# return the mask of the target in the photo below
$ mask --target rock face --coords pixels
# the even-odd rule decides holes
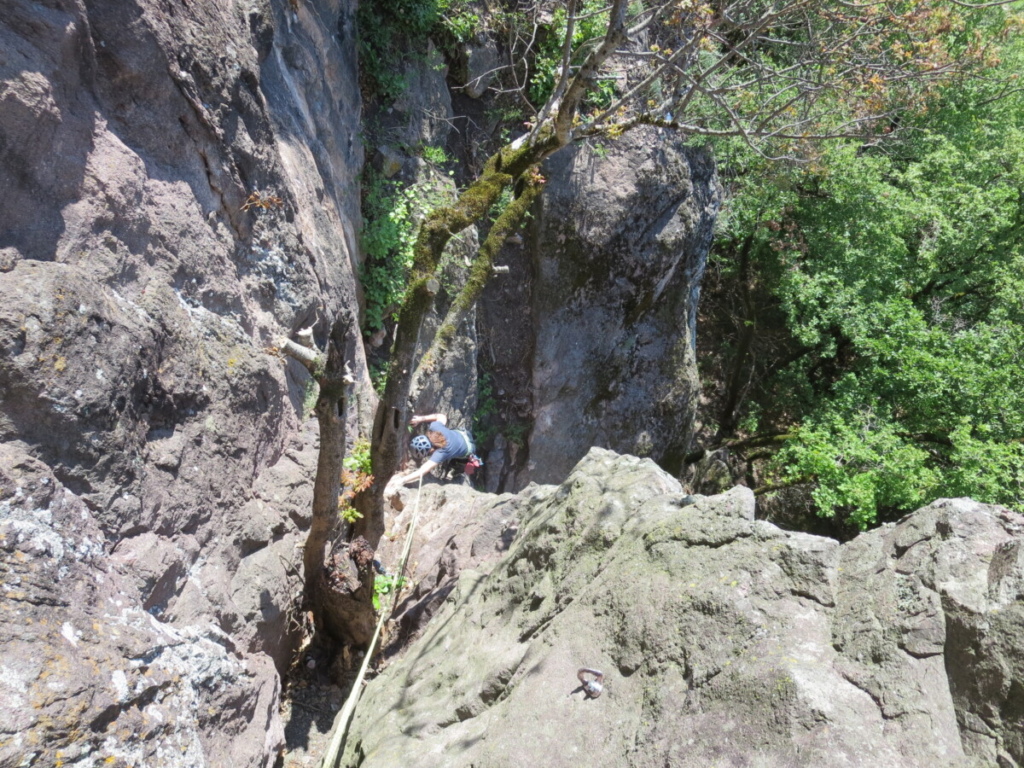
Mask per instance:
[[[393,611],[401,639],[405,639],[423,629],[456,587],[462,571],[485,570],[510,547],[516,536],[522,515],[539,497],[553,492],[553,486],[539,486],[532,484],[520,494],[481,494],[465,484],[436,482],[431,478],[419,489],[420,499],[416,501],[417,488],[411,486],[401,489],[396,500],[398,509],[390,509],[389,528],[395,535],[392,540],[385,539],[378,551],[383,563],[391,570],[395,569],[418,502],[419,519],[410,550],[408,574],[413,585]]]
[[[454,119],[451,94],[447,85],[448,68],[441,53],[431,46],[424,57],[412,57],[404,63],[402,73],[406,88],[393,103],[371,105],[367,122],[380,142],[371,167],[383,176],[402,182],[411,217],[417,223],[434,207],[448,204],[458,196],[456,185],[448,174],[422,156],[424,147],[441,148],[446,146],[453,131]],[[446,352],[428,374],[413,381],[410,397],[413,411],[419,413],[446,412],[451,426],[463,429],[470,428],[476,404],[477,370],[476,312],[475,308],[467,312]],[[425,353],[459,290],[465,283],[470,265],[479,245],[476,227],[469,227],[451,240],[442,259],[438,292],[421,328],[417,358]],[[391,327],[370,343],[385,352],[395,340]]]
[[[0,446],[0,545],[4,590],[0,606],[0,640],[4,648],[0,669],[0,765],[94,765],[108,763],[193,768],[200,765],[273,765],[283,733],[277,710],[280,686],[270,657],[245,653],[212,619],[180,624],[158,621],[161,605],[188,576],[198,552],[183,551],[152,533],[133,538],[132,545],[110,554],[103,534],[85,502],[63,486],[45,466],[12,446]]]
[[[1024,517],[967,500],[944,500],[842,546],[830,539],[783,531],[753,518],[753,495],[741,487],[715,497],[683,496],[678,483],[651,462],[593,449],[558,489],[532,490],[521,511],[520,534],[497,564],[465,571],[420,641],[366,689],[356,714],[343,765],[364,767],[404,765],[414,753],[417,766],[605,766],[1005,766],[1024,765],[1024,558]],[[606,673],[601,697],[588,700],[575,676],[584,665]]]
[[[362,163],[352,1],[190,3],[136,0],[114,2],[5,0],[0,8],[0,307],[0,440],[4,445],[0,501],[5,592],[0,597],[4,644],[0,690],[0,764],[98,764],[109,757],[140,765],[272,765],[280,742],[275,665],[289,660],[287,609],[298,588],[301,532],[308,524],[316,432],[300,432],[309,380],[303,369],[274,354],[274,339],[310,325],[321,344],[336,316],[357,311],[358,172]],[[358,338],[348,351],[360,381],[363,417],[373,408]]]
[[[698,386],[694,353],[694,330],[699,289],[720,198],[714,163],[706,152],[685,148],[679,140],[654,128],[643,128],[603,146],[564,150],[547,161],[543,174],[550,180],[543,195],[533,244],[536,266],[533,295],[536,341],[533,362],[534,423],[529,442],[531,480],[542,483],[559,482],[592,445],[653,458],[676,473],[690,439]]]

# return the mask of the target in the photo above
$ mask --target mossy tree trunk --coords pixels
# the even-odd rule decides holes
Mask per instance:
[[[384,530],[382,507],[384,483],[399,469],[406,425],[410,416],[410,395],[415,378],[431,371],[440,361],[464,316],[475,303],[492,273],[494,259],[504,241],[519,225],[543,185],[535,166],[557,145],[549,139],[532,147],[515,150],[507,147],[489,159],[484,174],[461,195],[452,206],[437,209],[430,213],[420,230],[410,284],[400,311],[385,390],[376,412],[372,445],[373,474],[379,481],[360,507],[364,517],[356,523],[355,532],[376,546]],[[447,315],[429,345],[428,351],[418,363],[415,356],[423,321],[432,307],[439,282],[435,274],[446,246],[451,237],[482,219],[500,198],[505,188],[514,185],[513,201],[499,216],[473,262],[467,282],[456,297]]]

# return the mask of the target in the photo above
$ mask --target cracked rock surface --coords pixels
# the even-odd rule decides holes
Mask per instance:
[[[782,529],[753,518],[753,495],[742,487],[714,497],[690,497],[654,463],[593,448],[559,487],[533,488],[519,510],[519,534],[502,558],[464,570],[421,638],[364,692],[347,744],[345,765],[372,768],[407,764],[456,768],[534,765],[669,766],[1016,766],[1022,764],[1024,656],[1024,517],[967,500],[941,500],[892,525],[862,535],[848,544]],[[604,694],[587,700],[575,676],[584,665],[604,671]]]
[[[3,0],[0,7],[0,387],[0,766],[274,766],[284,737],[278,707],[281,677],[297,642],[287,619],[301,581],[296,565],[309,519],[317,436],[303,427],[310,387],[305,369],[275,353],[276,340],[309,326],[321,345],[335,316],[356,311],[360,94],[356,82],[354,3],[348,0],[187,2],[155,0]],[[357,338],[348,353],[359,376],[362,416],[372,413],[371,389]]]
[[[159,621],[137,597],[140,584],[173,578],[175,557],[172,547],[150,547],[145,568],[138,570],[135,555],[106,556],[103,534],[83,501],[60,484],[44,465],[9,446],[0,446],[0,571],[3,581],[0,609],[0,765],[145,765],[187,768],[203,765],[262,765],[272,762],[283,734],[277,711],[280,686],[269,657],[241,654],[230,636],[209,620],[177,625]]]

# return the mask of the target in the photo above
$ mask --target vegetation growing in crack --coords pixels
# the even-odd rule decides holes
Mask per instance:
[[[368,2],[360,3],[357,15],[359,50],[362,72],[370,90],[388,101],[397,99],[407,86],[401,71],[411,55],[425,55],[432,37],[449,49],[472,38],[481,21],[467,0],[389,0],[389,2]]]
[[[364,330],[371,333],[380,330],[393,313],[403,294],[413,261],[417,227],[429,211],[446,199],[440,181],[432,178],[411,186],[387,179],[370,167],[364,173],[363,200],[363,222],[362,245],[366,258],[360,277],[366,301]]]
[[[375,611],[380,611],[382,607],[383,601],[388,595],[399,592],[406,581],[404,577],[394,575],[384,574],[375,576],[374,586],[373,605]]]

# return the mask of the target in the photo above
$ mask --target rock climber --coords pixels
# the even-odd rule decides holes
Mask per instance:
[[[396,475],[388,484],[388,488],[393,489],[416,481],[430,473],[438,466],[448,461],[465,459],[480,462],[474,455],[475,446],[471,437],[466,431],[448,429],[446,414],[436,413],[427,415],[415,415],[409,420],[412,426],[428,423],[427,434],[413,437],[410,445],[413,455],[418,459],[423,460],[420,467],[404,475]]]

